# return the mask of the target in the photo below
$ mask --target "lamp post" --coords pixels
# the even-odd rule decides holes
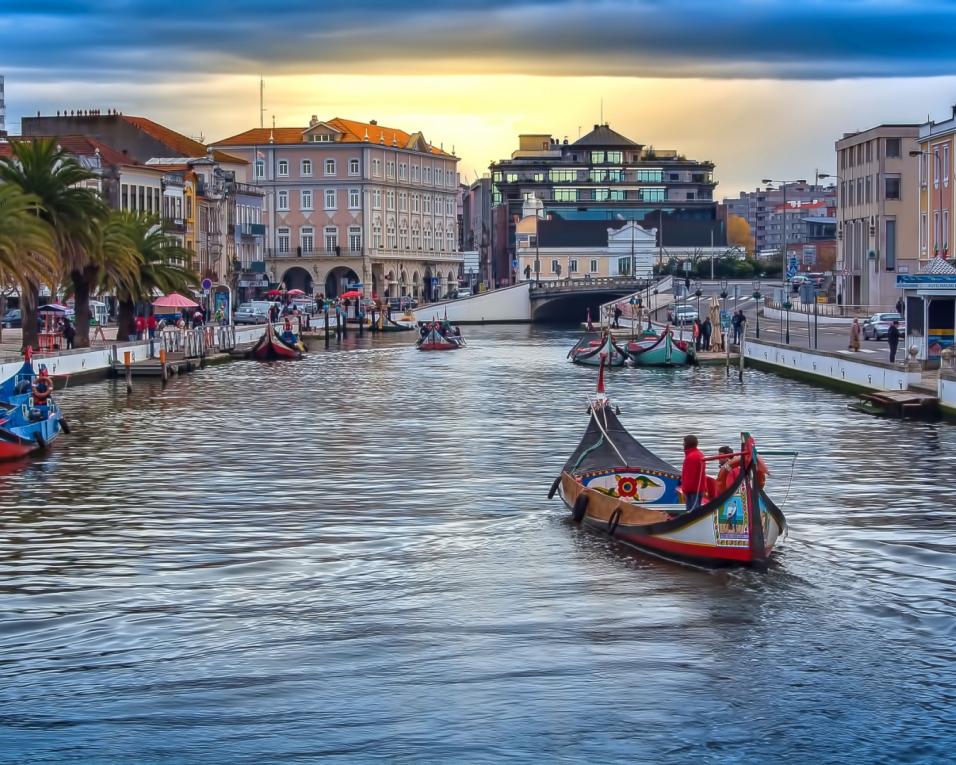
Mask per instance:
[[[756,318],[756,337],[760,339],[760,326],[759,322],[760,310],[760,301],[762,297],[760,290],[761,285],[761,281],[759,278],[755,278],[752,283],[753,289],[753,296],[756,306],[755,312]]]
[[[762,183],[766,185],[775,183],[780,185],[783,195],[783,234],[782,263],[781,284],[786,294],[788,290],[786,284],[790,280],[786,279],[787,271],[788,229],[787,188],[788,184],[806,184],[806,179],[789,180],[763,179]]]
[[[934,160],[934,172],[936,179],[936,183],[938,190],[938,208],[940,220],[939,238],[934,245],[937,250],[940,244],[940,240],[944,240],[943,253],[946,253],[948,242],[945,242],[946,233],[943,227],[943,183],[942,160],[939,152],[935,151],[931,152],[929,151],[915,150],[909,152],[909,156],[913,157],[928,156],[933,156]],[[934,237],[936,233],[934,224]]]
[[[842,184],[844,181],[844,177],[838,174],[824,173],[816,172],[817,181],[824,179],[835,179],[841,184],[838,188],[841,196],[839,209],[842,209],[844,200],[842,199]],[[843,267],[840,274],[840,288],[838,288],[838,294],[845,296],[846,294],[845,276],[843,274],[846,270],[846,259],[844,256],[843,261]],[[841,243],[840,249],[842,252],[842,229],[839,229],[837,236]],[[842,309],[842,300],[840,307]]]

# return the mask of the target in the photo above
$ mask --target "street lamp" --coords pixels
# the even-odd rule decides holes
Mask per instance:
[[[787,190],[788,184],[806,184],[806,179],[791,180],[787,181],[771,179],[763,179],[762,183],[766,185],[775,183],[780,185],[783,192],[783,236],[782,259],[781,286],[787,292],[786,282],[790,279],[785,279],[787,272],[788,227]]]
[[[756,317],[756,337],[760,339],[760,326],[759,322],[760,310],[760,303],[762,296],[760,291],[761,281],[759,278],[754,278],[752,284],[754,290],[753,295],[756,305],[755,313]]]
[[[913,157],[928,156],[932,155],[934,159],[934,172],[939,193],[939,207],[938,207],[940,219],[939,239],[935,241],[935,250],[939,249],[940,242],[945,236],[942,218],[943,203],[942,160],[938,151],[929,151],[913,150],[909,152],[909,156]],[[948,241],[942,249],[945,254],[947,247]],[[936,229],[934,223],[934,237],[936,234]]]

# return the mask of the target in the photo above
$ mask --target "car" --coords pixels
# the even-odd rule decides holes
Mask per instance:
[[[882,340],[887,338],[888,332],[890,327],[894,321],[899,322],[899,329],[901,333],[905,333],[905,323],[902,316],[898,313],[894,312],[887,312],[874,314],[863,322],[863,338],[866,340]]]
[[[6,328],[17,328],[21,327],[22,321],[22,317],[21,310],[17,308],[6,311],[2,318],[2,325]]]
[[[466,288],[458,288],[454,293],[454,299],[459,299],[469,297],[473,294],[470,288],[464,287]]]
[[[692,323],[700,317],[696,308],[688,304],[682,304],[675,307],[673,314],[674,323],[680,325]]]
[[[388,298],[388,305],[391,310],[404,310],[417,308],[418,304],[416,300],[409,296],[403,296],[399,297],[392,297]]]
[[[268,322],[268,315],[260,306],[249,303],[244,303],[237,308],[234,318],[234,324],[263,324]]]

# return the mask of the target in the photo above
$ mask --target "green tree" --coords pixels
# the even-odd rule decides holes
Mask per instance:
[[[95,262],[97,227],[106,216],[107,209],[97,191],[85,185],[98,177],[61,148],[54,139],[15,140],[11,144],[12,156],[0,158],[0,179],[37,199],[36,212],[50,227],[61,272],[70,278],[74,292],[77,329],[76,343],[78,347],[89,346],[90,292],[97,278],[98,267]],[[25,344],[36,344],[36,312],[39,284],[30,283],[24,291],[25,304],[23,330]]]
[[[134,279],[125,279],[118,273],[113,273],[104,281],[104,285],[114,290],[119,302],[117,339],[127,339],[134,329],[134,318],[136,302],[151,300],[157,290],[165,294],[174,291],[184,291],[199,284],[198,275],[189,267],[192,253],[180,245],[177,240],[163,233],[157,217],[129,212],[115,213],[116,224],[137,254],[138,266]]]

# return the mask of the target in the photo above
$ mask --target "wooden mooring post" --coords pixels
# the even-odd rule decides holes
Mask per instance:
[[[124,363],[127,393],[127,394],[131,394],[133,390],[132,379],[132,355],[130,351],[124,351]]]
[[[330,346],[330,335],[329,314],[329,310],[327,306],[324,309],[324,331],[325,347],[327,350]]]

